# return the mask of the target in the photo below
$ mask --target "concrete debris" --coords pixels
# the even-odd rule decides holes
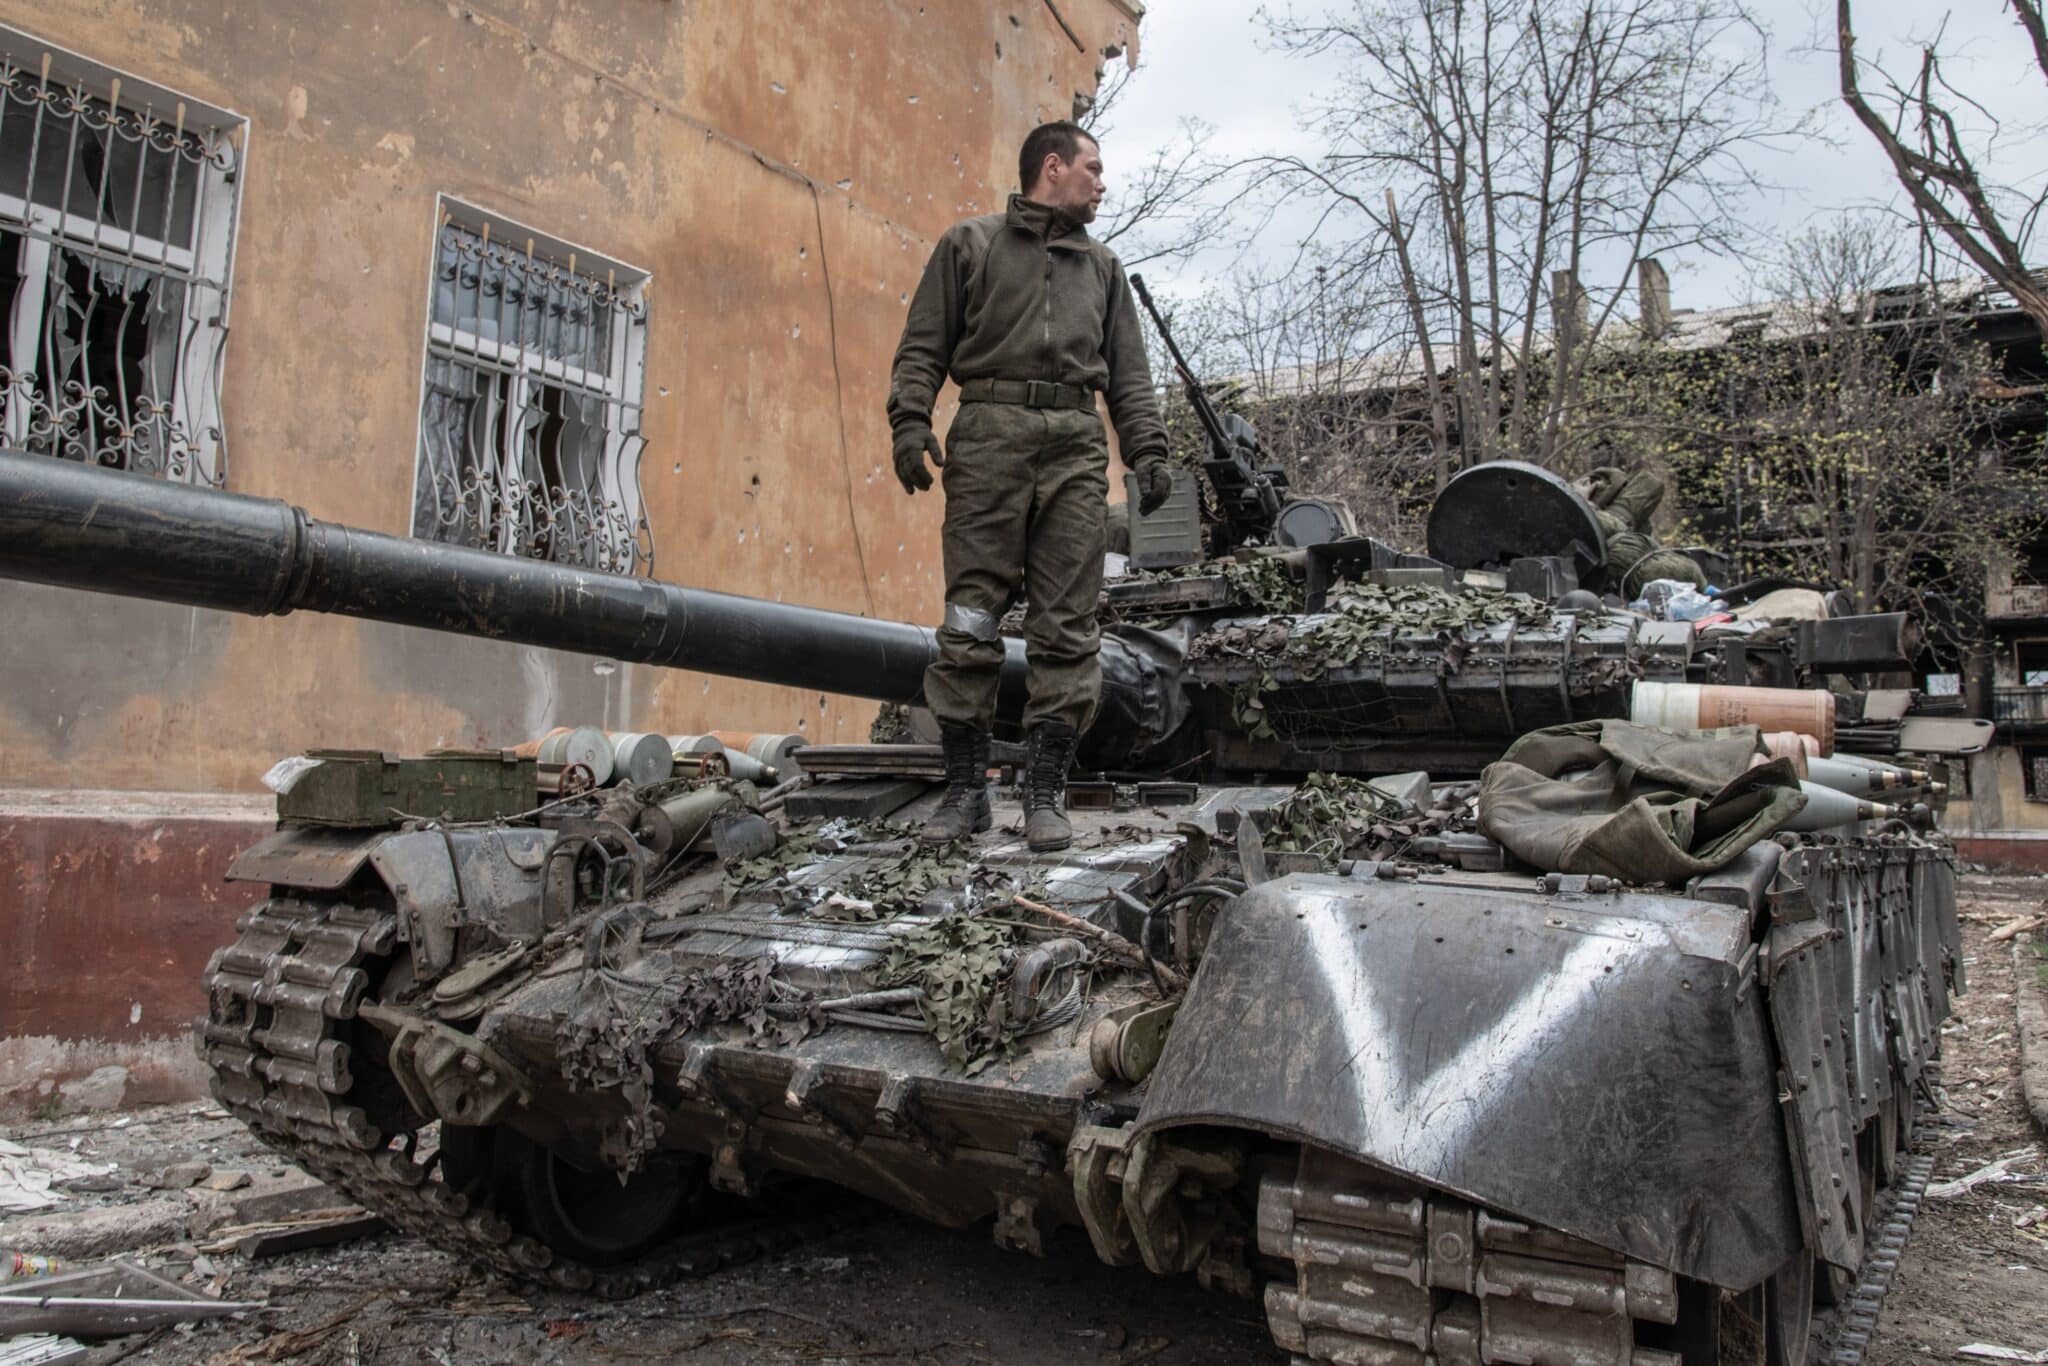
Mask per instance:
[[[103,1177],[115,1171],[113,1164],[98,1164],[81,1160],[69,1154],[43,1148],[31,1148],[6,1140],[0,1140],[0,1213],[13,1214],[47,1209],[62,1203],[62,1195],[52,1194],[53,1188],[72,1181]]]
[[[184,1190],[207,1181],[212,1175],[212,1165],[203,1161],[186,1161],[169,1164],[159,1170],[148,1179],[148,1183],[153,1189],[172,1190]]]
[[[251,1185],[251,1175],[244,1171],[216,1171],[198,1183],[205,1190],[224,1193],[238,1191]]]
[[[323,1217],[283,1228],[246,1234],[235,1241],[235,1250],[254,1260],[317,1247],[330,1246],[385,1232],[388,1226],[382,1218],[367,1213],[338,1211],[335,1217]]]
[[[245,1190],[230,1203],[234,1222],[246,1225],[281,1222],[300,1216],[351,1206],[345,1197],[316,1179],[294,1168],[281,1174],[253,1178]]]
[[[57,1092],[67,1110],[103,1112],[120,1108],[125,1098],[129,1075],[128,1068],[116,1065],[99,1067],[87,1076],[61,1084]]]
[[[1971,1343],[1957,1349],[1957,1356],[1979,1359],[2027,1363],[2048,1363],[2048,1349],[2028,1350],[1983,1343]]]
[[[129,1204],[86,1209],[11,1221],[0,1232],[0,1241],[9,1246],[66,1259],[92,1258],[175,1242],[186,1238],[194,1212],[193,1204],[182,1196],[167,1196]]]

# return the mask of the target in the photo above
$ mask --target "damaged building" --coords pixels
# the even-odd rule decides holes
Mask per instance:
[[[1928,631],[1916,669],[1887,678],[1896,708],[1933,719],[1977,719],[1979,738],[1948,756],[1949,797],[1941,822],[1967,856],[2028,868],[2048,867],[2048,531],[2036,524],[1976,571],[1956,576],[1966,593],[1934,592],[1944,629]],[[1250,415],[1296,486],[1347,497],[1366,531],[1415,543],[1439,477],[1430,443],[1431,407],[1421,352],[1412,348],[1237,375],[1218,387],[1225,401]],[[1941,389],[1933,358],[1943,347],[1972,348],[1978,366],[1963,457],[1973,463],[2010,470],[2037,489],[2048,428],[2048,362],[2038,330],[2009,294],[1986,279],[1970,277],[1882,289],[1844,304],[1833,324],[1879,339],[1926,394]],[[1656,261],[1644,261],[1638,274],[1635,318],[1616,323],[1601,340],[1629,363],[1647,356],[1646,371],[1669,379],[1706,371],[1745,348],[1798,348],[1829,311],[1812,303],[1674,309],[1669,277]],[[1816,517],[1804,490],[1744,479],[1745,462],[1730,460],[1710,491],[1677,474],[1661,519],[1708,549],[1709,577],[1725,586],[1768,574],[1816,546]],[[1435,371],[1448,390],[1455,376],[1456,349],[1438,345]],[[1455,412],[1445,431],[1450,469],[1461,463]],[[1949,576],[1949,564],[1921,561],[1930,578]],[[1180,413],[1182,439],[1194,440],[1193,423]]]
[[[61,6],[0,2],[0,289],[9,322],[0,368],[6,447],[294,503],[343,524],[898,620],[931,619],[940,600],[936,499],[906,500],[886,470],[885,382],[904,306],[933,240],[954,219],[1002,205],[1023,133],[1089,99],[1105,61],[1135,59],[1136,0],[828,4],[785,15],[755,4],[279,3],[250,8],[209,0],[92,0]],[[219,880],[229,857],[271,824],[259,778],[277,758],[313,746],[395,750],[510,745],[564,724],[668,732],[728,727],[848,740],[866,737],[872,703],[306,614],[275,622],[9,583],[0,588],[9,646],[0,655],[0,883],[11,906],[0,934],[13,985],[0,1001],[0,1105],[43,1105],[51,1087],[98,1073],[98,1092],[138,1102],[197,1084],[184,1035],[209,950],[254,892]]]

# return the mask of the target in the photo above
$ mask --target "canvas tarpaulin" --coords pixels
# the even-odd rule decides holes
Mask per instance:
[[[1789,759],[1776,759],[1751,767],[1765,751],[1755,726],[1703,732],[1672,732],[1611,719],[1576,723],[1532,732],[1520,739],[1482,775],[1478,801],[1479,829],[1518,858],[1543,870],[1604,875],[1633,883],[1679,882],[1724,866],[1752,844],[1775,833],[1803,808],[1806,800]]]

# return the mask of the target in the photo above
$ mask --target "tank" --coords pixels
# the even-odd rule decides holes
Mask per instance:
[[[509,1275],[614,1296],[716,1268],[735,1248],[803,1236],[831,1202],[777,1194],[808,1177],[1037,1255],[1055,1227],[1078,1224],[1102,1261],[1185,1277],[1259,1305],[1284,1356],[1324,1362],[1793,1362],[1866,1331],[1925,1163],[1907,1144],[1960,968],[1953,854],[1908,799],[1938,799],[1932,774],[1912,769],[1835,826],[1760,839],[1709,871],[1655,885],[1522,864],[1479,828],[1474,778],[1529,731],[1628,717],[1638,682],[1833,690],[1841,749],[1882,754],[1894,732],[1851,684],[1911,646],[1902,618],[1844,618],[1732,641],[1705,641],[1692,625],[1561,603],[1596,557],[1514,538],[1492,537],[1480,563],[1404,555],[1368,539],[1265,548],[1240,524],[1229,560],[1196,559],[1114,581],[1105,592],[1104,699],[1069,791],[1077,842],[1057,855],[1029,851],[1009,783],[1020,754],[999,739],[996,828],[939,850],[913,838],[937,798],[938,751],[916,743],[805,747],[772,789],[684,762],[669,781],[572,791],[517,753],[309,754],[278,768],[280,825],[228,873],[269,890],[211,961],[197,1043],[218,1099],[267,1143],[398,1226]],[[0,453],[0,576],[248,613],[331,612],[916,705],[932,630],[453,548],[324,523],[286,504]],[[1021,711],[1022,645],[1010,640],[1000,709]],[[1500,470],[1450,496],[1501,497]]]

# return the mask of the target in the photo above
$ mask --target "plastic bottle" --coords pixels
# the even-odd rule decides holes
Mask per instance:
[[[63,1269],[61,1262],[56,1257],[31,1254],[8,1250],[0,1250],[0,1283],[29,1278],[56,1274]]]

